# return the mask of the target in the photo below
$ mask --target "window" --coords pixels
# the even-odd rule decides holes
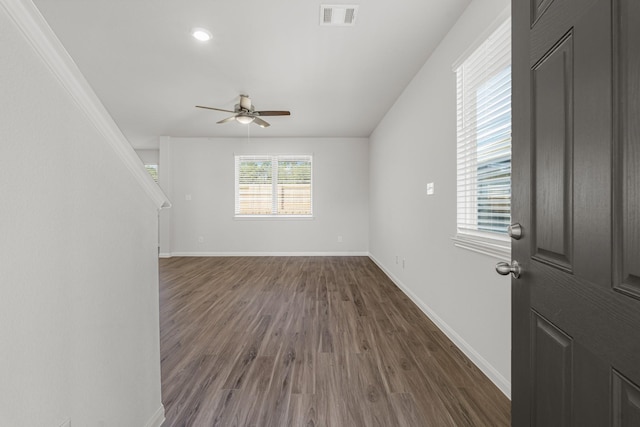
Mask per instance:
[[[457,234],[454,240],[458,246],[502,257],[510,255],[510,243],[506,233],[510,220],[511,174],[511,23],[509,19],[501,25],[474,51],[455,68],[457,79]]]
[[[158,165],[156,164],[146,164],[145,167],[148,173],[149,173],[156,183],[158,182]]]
[[[270,217],[312,217],[312,157],[308,155],[284,155],[278,156],[259,155],[255,156],[235,156],[235,216]]]

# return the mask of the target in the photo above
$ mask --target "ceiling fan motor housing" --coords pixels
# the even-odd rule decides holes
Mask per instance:
[[[246,95],[240,95],[240,102],[239,104],[240,108],[249,111],[253,111],[254,109],[252,105],[251,99]]]

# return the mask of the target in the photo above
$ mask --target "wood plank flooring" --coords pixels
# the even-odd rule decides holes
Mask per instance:
[[[173,258],[160,260],[160,297],[162,393],[166,414],[165,426],[283,427],[290,426],[321,427],[509,426],[510,420],[510,402],[367,257],[225,257],[221,258]]]

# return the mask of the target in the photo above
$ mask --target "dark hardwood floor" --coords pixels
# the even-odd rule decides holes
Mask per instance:
[[[508,426],[510,422],[510,402],[367,257],[226,257],[222,258],[173,258],[160,260],[160,295],[162,394],[166,412],[165,426],[353,427],[368,426]]]

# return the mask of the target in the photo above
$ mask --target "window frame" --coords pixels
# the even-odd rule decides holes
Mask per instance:
[[[457,185],[456,190],[456,235],[452,238],[455,246],[494,257],[499,259],[510,258],[511,254],[511,242],[506,229],[502,232],[494,232],[470,229],[473,225],[473,213],[469,213],[469,200],[471,200],[471,209],[475,210],[477,222],[477,213],[480,206],[477,199],[478,191],[478,186],[475,182],[479,170],[471,171],[476,174],[469,178],[469,170],[473,167],[460,161],[469,161],[464,158],[469,149],[478,150],[474,147],[470,147],[471,143],[463,145],[468,142],[464,134],[470,130],[460,123],[465,119],[461,110],[464,99],[459,82],[460,77],[459,73],[467,60],[475,55],[481,48],[485,48],[486,43],[506,25],[511,26],[510,14],[507,9],[485,32],[482,36],[478,38],[478,42],[469,48],[452,67],[458,81],[456,88],[457,129],[456,156]],[[488,74],[481,82],[474,85],[476,90],[496,76],[506,68],[498,68],[496,72]],[[464,173],[465,179],[461,186],[460,175],[461,169]],[[511,195],[509,191],[509,213],[511,209]],[[509,173],[509,181],[512,175],[510,160]],[[511,152],[511,142],[509,142],[509,152]],[[511,60],[507,66],[511,68]],[[472,132],[476,133],[475,127]],[[472,163],[476,162],[474,157]]]
[[[310,220],[314,219],[314,163],[313,154],[234,154],[234,219],[239,220]],[[239,165],[242,159],[269,159],[272,164],[272,174],[271,179],[272,191],[271,198],[272,212],[269,214],[239,214],[239,208],[240,196],[239,192],[240,182]],[[279,198],[276,190],[278,185],[278,177],[277,173],[279,161],[284,161],[290,159],[305,159],[309,161],[310,165],[310,187],[309,202],[310,214],[280,214],[276,212]]]

